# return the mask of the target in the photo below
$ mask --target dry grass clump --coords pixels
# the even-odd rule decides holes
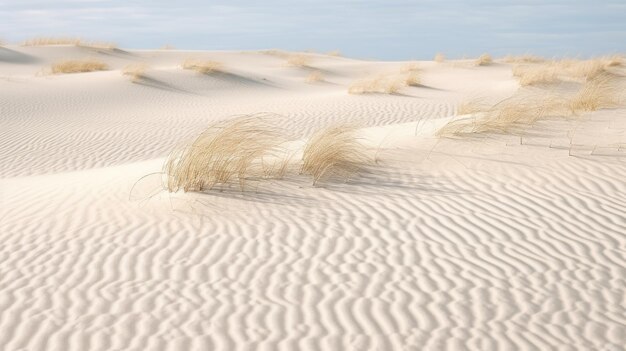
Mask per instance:
[[[445,55],[442,53],[436,53],[434,57],[434,61],[438,63],[443,63],[445,60]]]
[[[526,86],[543,84],[556,83],[559,79],[559,69],[553,65],[542,65],[538,66],[534,65],[519,65],[513,67],[513,75],[518,78],[521,86]]]
[[[22,46],[40,46],[61,45],[78,45],[82,42],[80,38],[63,37],[39,37],[35,38],[29,39],[22,43]]]
[[[486,111],[491,107],[487,104],[486,104],[483,98],[475,98],[463,101],[458,105],[456,115],[464,115],[473,114]]]
[[[493,63],[493,61],[492,56],[487,53],[485,53],[481,55],[476,59],[475,64],[477,66],[484,66],[489,65]]]
[[[101,71],[106,70],[109,68],[107,64],[98,60],[92,59],[86,60],[69,60],[56,63],[52,64],[51,69],[52,74],[72,73],[81,73],[86,72]]]
[[[620,103],[620,97],[618,94],[618,88],[615,80],[615,76],[607,73],[604,73],[587,80],[576,94],[571,98],[570,107],[573,113],[580,111],[595,111],[599,109],[617,107]]]
[[[405,80],[405,84],[408,86],[420,86],[421,82],[421,79],[418,71],[416,70],[411,70],[413,71],[409,71],[407,75]]]
[[[291,66],[298,67],[308,67],[311,61],[311,57],[304,54],[294,54],[287,57],[287,64]]]
[[[217,61],[205,60],[187,59],[181,65],[183,69],[189,70],[193,70],[199,73],[204,74],[209,74],[217,72],[223,71],[223,64]]]
[[[145,78],[146,76],[146,71],[147,71],[149,67],[148,65],[143,63],[138,63],[140,64],[134,64],[128,65],[122,70],[122,74],[130,77],[132,82],[135,83]]]
[[[525,55],[512,56],[514,55],[508,55],[503,58],[502,61],[506,63],[540,63],[545,61],[546,60],[541,57],[537,56],[528,54],[523,54]]]
[[[337,50],[333,50],[329,52],[328,51],[327,55],[332,56],[339,57],[337,56],[342,56],[342,55],[341,51]]]
[[[279,159],[283,153],[282,146],[286,141],[282,134],[264,116],[250,115],[215,124],[201,134],[192,142],[177,149],[168,157],[163,170],[166,176],[165,186],[170,192],[185,191],[205,191],[213,189],[218,186],[230,186],[236,183],[243,192],[248,181],[267,178],[271,173],[264,164],[264,159]],[[286,165],[280,162],[274,162],[272,168],[274,173],[284,172]]]
[[[301,173],[313,176],[313,185],[317,185],[321,182],[335,178],[346,180],[358,173],[369,160],[364,151],[364,147],[358,141],[356,137],[356,127],[348,125],[340,125],[315,132],[309,140],[303,152],[303,161]]]
[[[322,72],[318,71],[313,71],[307,76],[306,81],[308,83],[324,82],[324,78]]]
[[[379,75],[379,76],[372,78],[357,80],[350,86],[348,92],[351,94],[379,93],[386,94],[394,94],[398,92],[407,85],[406,79],[401,75]]]

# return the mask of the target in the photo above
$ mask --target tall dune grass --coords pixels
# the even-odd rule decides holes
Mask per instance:
[[[301,172],[304,174],[310,174],[313,178],[313,185],[332,179],[340,179],[347,180],[359,173],[362,169],[369,161],[363,147],[356,137],[356,127],[348,125],[340,125],[318,131],[310,138],[303,152],[303,162]]]
[[[604,73],[595,76],[585,82],[577,93],[570,99],[570,108],[574,113],[578,112],[595,111],[604,108],[611,108],[619,106],[621,103],[621,98],[615,76],[608,73]]]
[[[209,74],[217,72],[220,72],[224,70],[224,66],[221,62],[209,60],[186,59],[182,64],[181,67],[187,70],[192,70],[202,74]]]
[[[107,64],[101,61],[94,59],[88,59],[84,60],[70,60],[58,62],[51,65],[51,70],[52,74],[80,73],[106,70],[109,68]]]
[[[164,166],[164,172],[166,176],[166,187],[170,192],[185,191],[207,191],[219,186],[225,187],[237,184],[243,192],[248,181],[268,178],[268,169],[264,164],[264,159],[280,159],[283,154],[282,145],[287,141],[273,124],[264,116],[252,115],[241,117],[231,120],[214,124],[189,144],[183,145],[170,154]],[[276,167],[280,171],[284,170],[286,166]]]
[[[438,63],[443,63],[445,60],[445,55],[442,53],[436,53],[434,57],[434,61]]]

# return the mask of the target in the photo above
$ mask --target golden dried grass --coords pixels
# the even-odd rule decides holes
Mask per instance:
[[[487,111],[490,107],[485,101],[484,98],[471,98],[473,99],[464,100],[458,105],[456,114],[459,115],[475,114],[476,113]]]
[[[481,55],[476,59],[475,64],[477,66],[484,66],[489,65],[493,63],[493,60],[490,54],[486,53],[485,53]]]
[[[557,95],[538,91],[527,91],[518,93],[511,97],[500,102],[484,111],[475,111],[471,117],[453,121],[447,124],[437,132],[437,136],[450,137],[456,137],[470,134],[485,133],[509,133],[518,128],[528,126],[545,117],[550,116],[561,116],[570,114],[566,100]]]
[[[371,93],[392,94],[396,94],[407,85],[406,78],[402,75],[395,74],[393,75],[381,75],[371,78],[361,79],[356,81],[351,84],[348,90],[349,94],[362,94]]]
[[[68,60],[59,62],[52,64],[51,69],[52,74],[80,73],[106,70],[109,68],[107,64],[98,60],[94,59],[88,59],[84,60]]]
[[[343,55],[342,54],[341,51],[337,50],[333,50],[329,52],[328,51],[327,55],[332,56],[338,57]]]
[[[417,70],[413,70],[408,72],[405,80],[405,84],[408,86],[420,86],[421,82],[420,74]]]
[[[310,174],[313,178],[313,185],[332,179],[339,179],[348,180],[355,175],[359,173],[366,164],[370,162],[364,150],[364,146],[359,142],[356,136],[356,128],[351,125],[340,125],[317,131],[311,136],[303,152],[301,174]]]
[[[445,60],[445,55],[442,53],[436,53],[434,57],[434,61],[438,63],[443,63]]]
[[[245,190],[248,181],[265,179],[274,175],[283,176],[287,168],[287,162],[280,161],[285,153],[282,147],[287,140],[277,128],[263,115],[249,115],[214,124],[189,144],[183,145],[170,154],[164,166],[163,172],[166,176],[165,188],[170,192],[185,191],[205,191],[220,187],[229,187],[233,185],[238,185],[240,190]],[[266,159],[274,160],[269,168]]]
[[[518,56],[509,55],[505,56],[502,60],[503,62],[508,63],[538,63],[545,62],[545,59],[541,57],[533,55],[527,54],[523,54],[525,55],[516,55]]]
[[[138,82],[146,77],[146,73],[149,67],[146,63],[138,63],[134,64],[127,65],[122,71],[122,75],[130,77],[132,82],[134,83]]]
[[[619,106],[621,103],[621,99],[615,76],[608,73],[604,73],[595,76],[589,79],[584,83],[576,94],[570,99],[570,109],[575,113],[580,111],[584,112],[589,111],[595,111],[604,108],[611,108]]]
[[[578,91],[573,92],[563,92],[547,91],[543,89],[533,89],[521,90],[512,96],[489,108],[469,108],[461,114],[472,114],[471,117],[452,121],[438,131],[437,135],[446,137],[457,136],[479,133],[508,133],[528,126],[546,117],[558,117],[565,118],[577,115],[582,112],[595,111],[599,109],[617,107],[621,105],[623,97],[620,93],[616,76],[608,73],[603,73],[587,80],[583,83]]]
[[[187,59],[182,63],[181,68],[188,70],[193,70],[199,73],[204,74],[209,74],[217,72],[221,72],[225,69],[222,63],[217,61],[207,60]]]
[[[514,76],[517,77],[521,86],[525,86],[545,84],[556,83],[559,79],[559,69],[553,65],[518,65],[513,67],[512,71]]]
[[[117,48],[117,44],[110,42],[90,41],[86,41],[80,38],[72,37],[39,37],[35,38],[29,39],[22,43],[22,46],[42,46],[65,45],[69,45],[85,47],[89,48],[102,49],[113,49]]]
[[[287,57],[287,64],[291,66],[298,67],[307,67],[309,66],[311,61],[311,57],[307,55],[303,54],[293,54]]]
[[[322,72],[318,71],[313,71],[307,76],[306,81],[308,83],[324,82],[324,78]]]

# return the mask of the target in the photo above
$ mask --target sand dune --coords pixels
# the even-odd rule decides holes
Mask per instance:
[[[622,108],[600,110],[567,120],[547,118],[525,129],[523,135],[482,135],[456,139],[436,138],[435,131],[454,117],[458,102],[477,92],[496,101],[514,93],[519,86],[508,64],[475,67],[473,62],[419,62],[421,86],[404,88],[400,94],[349,95],[348,86],[357,79],[401,70],[408,62],[373,62],[311,53],[307,65],[323,73],[325,83],[307,84],[308,69],[286,66],[284,58],[260,52],[217,52],[98,50],[72,46],[36,47],[6,46],[0,52],[0,350],[623,350],[626,343],[626,214],[626,111]],[[277,113],[294,137],[307,138],[317,129],[341,122],[359,123],[361,137],[378,161],[347,182],[331,182],[315,188],[300,174],[265,183],[248,192],[168,193],[160,189],[162,165],[174,146],[197,135],[212,122],[256,111]],[[96,58],[109,64],[109,71],[50,76],[37,73],[60,59]],[[182,69],[179,64],[188,58],[224,62],[224,74],[204,75]],[[147,79],[133,83],[120,72],[130,63],[148,63]]]

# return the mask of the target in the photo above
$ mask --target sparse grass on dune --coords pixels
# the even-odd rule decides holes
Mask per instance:
[[[52,74],[76,73],[80,73],[98,71],[103,71],[109,68],[107,64],[101,61],[93,59],[88,59],[84,60],[69,60],[56,63],[52,64],[51,69]]]
[[[42,46],[65,45],[71,45],[99,49],[113,49],[117,48],[117,44],[110,42],[86,41],[80,38],[64,37],[39,37],[26,40],[21,44],[24,46]]]
[[[146,77],[146,71],[147,71],[149,67],[147,64],[143,63],[137,63],[139,64],[134,64],[128,65],[122,70],[122,74],[125,76],[129,76],[130,77],[132,82],[135,83]]]
[[[356,136],[356,127],[349,125],[340,125],[317,131],[311,136],[303,152],[303,161],[301,173],[313,176],[313,185],[332,179],[339,179],[348,180],[355,175],[359,173],[366,164],[370,162],[364,150],[364,146],[359,142]]]
[[[333,56],[337,57],[342,56],[342,55],[341,51],[337,50],[333,50],[327,53],[328,56]]]
[[[407,85],[406,79],[404,75],[393,74],[395,75],[380,75],[372,78],[360,79],[351,84],[348,91],[351,94],[382,93],[380,94],[396,94]]]
[[[324,80],[323,74],[319,71],[313,71],[307,76],[306,81],[308,83],[310,83],[323,82]]]
[[[485,53],[481,55],[476,59],[475,64],[477,66],[484,66],[489,65],[493,63],[493,61],[492,56],[487,53]]]
[[[305,54],[293,54],[287,57],[287,64],[291,66],[298,67],[307,67],[310,65],[311,61],[311,57]]]
[[[434,57],[434,61],[438,63],[443,63],[445,60],[445,55],[442,53],[436,53]]]
[[[158,49],[162,50],[173,50],[177,49],[173,46],[174,45],[166,44],[164,45]]]
[[[554,83],[559,80],[559,69],[553,65],[518,65],[513,67],[513,75],[518,78],[521,86],[525,86]]]
[[[170,154],[164,166],[164,173],[166,177],[165,188],[171,192],[184,191],[207,191],[219,186],[225,187],[237,184],[243,192],[248,181],[264,179],[274,174],[283,174],[287,166],[279,161],[284,154],[281,146],[287,141],[274,125],[261,115],[250,115],[214,124],[190,143],[182,146]],[[279,160],[272,163],[274,171],[268,173],[267,163],[264,159]]]
[[[204,74],[209,74],[217,72],[221,72],[225,69],[222,63],[217,61],[207,60],[187,59],[181,65],[183,69],[189,70],[193,70],[199,73]]]
[[[502,60],[503,62],[508,63],[540,63],[545,61],[546,60],[541,57],[537,56],[528,54],[523,54],[525,55],[516,55],[518,56],[509,55],[505,56]]]
[[[534,123],[538,120],[547,116],[560,115],[567,113],[568,110],[566,101],[557,95],[546,94],[537,90],[531,90],[518,93],[511,97],[500,102],[484,111],[469,111],[463,111],[473,114],[471,117],[453,121],[447,124],[437,132],[437,136],[450,137],[456,137],[469,134],[490,133],[508,133],[521,126],[526,126]]]
[[[608,73],[603,73],[585,81],[576,92],[558,92],[535,88],[520,90],[510,98],[506,99],[491,107],[468,108],[464,111],[459,111],[459,115],[472,113],[471,117],[452,121],[443,127],[436,133],[440,136],[448,137],[482,133],[510,133],[521,128],[525,128],[546,117],[557,117],[566,118],[579,115],[581,113],[620,106],[623,98],[620,93],[616,76]]]

